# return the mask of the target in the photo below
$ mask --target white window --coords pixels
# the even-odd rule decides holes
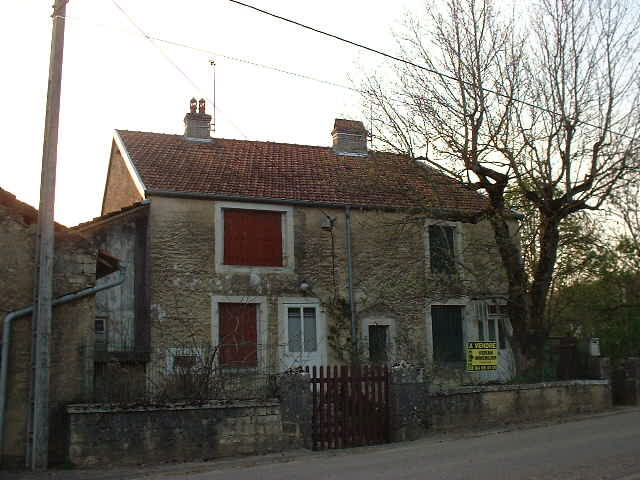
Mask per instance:
[[[107,331],[108,316],[96,316],[95,321],[94,327],[95,335],[95,346],[96,350],[103,351],[107,349],[108,342]]]
[[[320,310],[320,302],[316,299],[302,299],[280,299],[279,318],[280,327],[279,331],[281,352],[280,357],[281,368],[285,370],[292,367],[301,366],[321,365],[326,363],[326,341],[324,313]]]
[[[492,301],[474,301],[474,308],[478,334],[477,339],[480,341],[496,341],[500,350],[506,349],[506,324],[508,317],[507,305],[501,304]]]

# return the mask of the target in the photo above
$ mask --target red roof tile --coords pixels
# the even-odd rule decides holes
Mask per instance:
[[[15,217],[20,217],[22,221],[25,225],[31,225],[37,223],[38,219],[38,210],[30,205],[17,199],[15,195],[6,190],[0,188],[0,205],[7,207],[11,215]],[[66,232],[69,228],[56,222],[54,224],[54,228],[56,232]]]
[[[405,208],[432,208],[468,212],[479,212],[488,206],[486,198],[453,179],[400,155],[376,152],[370,152],[368,157],[354,157],[335,154],[331,148],[266,142],[218,139],[208,142],[186,140],[183,136],[129,131],[118,131],[147,191],[168,191],[188,194],[192,193],[303,201],[361,206]]]
[[[84,230],[86,229],[118,217],[122,215],[126,215],[137,212],[140,209],[146,208],[149,202],[147,199],[124,207],[118,210],[104,214],[69,228],[72,230]]]

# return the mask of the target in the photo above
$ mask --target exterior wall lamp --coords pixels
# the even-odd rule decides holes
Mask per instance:
[[[308,293],[311,288],[311,286],[307,281],[303,279],[300,283],[298,287],[300,291],[304,294]]]

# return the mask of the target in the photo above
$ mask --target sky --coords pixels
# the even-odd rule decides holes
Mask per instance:
[[[212,58],[216,64],[216,137],[330,146],[333,119],[343,117],[364,120],[359,95],[351,90],[285,74],[246,63],[251,62],[342,85],[354,86],[365,72],[375,72],[384,62],[383,58],[363,50],[283,22],[225,0],[116,0],[70,0],[67,9],[59,138],[55,218],[68,227],[99,215],[114,128],[180,134],[184,131],[183,119],[191,97],[213,97]],[[4,5],[4,20],[0,35],[3,62],[0,95],[3,154],[0,158],[0,186],[31,205],[38,205],[51,29],[52,0],[19,0]],[[394,30],[398,30],[406,12],[421,12],[423,0],[368,1],[360,0],[315,2],[295,0],[245,0],[252,5],[381,50],[395,52]],[[149,42],[128,18],[149,36],[207,51],[182,48],[163,41]]]

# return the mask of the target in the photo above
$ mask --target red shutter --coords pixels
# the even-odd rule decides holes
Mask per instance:
[[[246,303],[219,303],[219,327],[220,361],[221,365],[257,366],[257,305]]]
[[[260,266],[283,266],[282,223],[282,213],[278,212],[235,209],[224,209],[224,265]]]

